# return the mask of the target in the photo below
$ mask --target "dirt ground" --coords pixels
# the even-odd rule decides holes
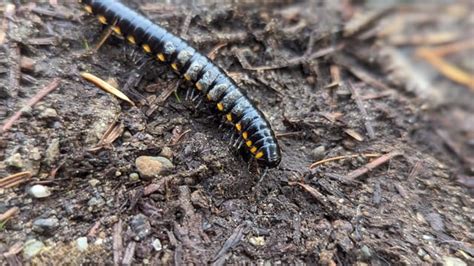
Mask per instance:
[[[266,115],[277,134],[283,157],[281,165],[260,179],[260,169],[246,161],[229,143],[230,129],[206,107],[185,99],[186,83],[176,91],[178,77],[164,66],[146,60],[141,51],[135,51],[116,36],[111,36],[99,47],[105,31],[95,19],[86,15],[78,4],[51,0],[38,3],[1,4],[0,53],[0,162],[0,262],[13,265],[54,263],[131,264],[278,264],[426,264],[465,265],[473,263],[474,107],[474,18],[470,1],[432,1],[419,5],[386,1],[338,1],[241,4],[197,4],[157,3],[153,1],[125,1],[131,6],[174,33],[181,36],[211,57],[236,80]],[[135,161],[142,156],[159,156],[172,163],[171,169],[153,177],[145,176]],[[87,82],[79,74],[85,70],[109,82],[126,94],[135,105],[119,99]],[[44,198],[39,198],[33,191],[35,184],[48,190]]]

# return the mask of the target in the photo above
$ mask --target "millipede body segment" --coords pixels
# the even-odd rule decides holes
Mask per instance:
[[[91,14],[95,15],[100,23],[110,26],[115,33],[124,37],[130,44],[138,46],[147,54],[159,61],[169,65],[173,70],[186,80],[193,84],[193,89],[214,106],[218,113],[224,116],[227,121],[233,124],[235,130],[246,148],[262,166],[270,168],[275,167],[280,163],[281,157],[280,149],[272,129],[262,112],[258,110],[245,94],[225,72],[217,66],[208,58],[197,51],[185,41],[152,22],[148,19],[119,2],[112,0],[78,0],[83,4],[86,11]]]

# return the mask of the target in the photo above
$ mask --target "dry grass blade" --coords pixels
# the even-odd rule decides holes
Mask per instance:
[[[428,48],[419,48],[416,53],[420,57],[427,61],[442,74],[449,79],[455,82],[466,86],[472,90],[474,90],[474,78],[472,74],[468,73],[457,67],[449,63],[436,53],[436,50]]]
[[[99,88],[117,97],[118,98],[123,100],[129,103],[134,106],[136,105],[125,95],[125,94],[105,81],[92,74],[85,72],[81,72],[80,75],[86,80],[94,84],[95,85]]]
[[[0,188],[9,188],[17,185],[27,181],[31,178],[32,174],[28,171],[24,171],[26,172],[22,172],[11,175],[0,179]]]

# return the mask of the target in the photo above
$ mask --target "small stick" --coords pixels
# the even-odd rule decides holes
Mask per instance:
[[[114,265],[120,265],[120,261],[122,256],[123,250],[122,230],[122,220],[120,220],[114,225],[113,232],[113,257]]]
[[[399,156],[404,154],[399,151],[393,151],[389,153],[384,155],[383,155],[378,158],[355,170],[349,173],[346,177],[348,180],[352,180],[373,170],[377,167],[385,163],[394,157]]]
[[[9,209],[5,212],[6,213],[0,214],[0,222],[2,222],[6,221],[15,215],[19,212],[19,208],[17,207],[13,207]]]
[[[132,241],[130,241],[125,250],[125,252],[124,257],[123,255],[122,265],[131,265],[134,257],[135,252],[136,242]]]
[[[364,124],[366,128],[367,133],[370,139],[376,138],[375,137],[375,133],[373,128],[370,122],[367,111],[365,108],[363,103],[357,90],[349,80],[348,85],[348,87],[351,92],[353,98],[356,103],[359,110],[362,115],[364,120]]]
[[[18,111],[11,117],[8,119],[2,127],[1,130],[2,133],[5,132],[10,129],[14,122],[20,117],[24,110],[33,106],[49,93],[58,88],[60,84],[60,80],[59,78],[55,78],[52,82],[42,89],[34,96],[27,102],[27,104]]]
[[[380,156],[380,154],[374,153],[370,154],[365,154],[347,155],[340,156],[324,159],[316,162],[312,164],[311,164],[309,168],[312,169],[319,165],[329,162],[337,160],[351,158],[355,158],[361,156],[371,158]]]
[[[9,54],[8,58],[10,63],[9,80],[9,91],[14,99],[17,95],[19,88],[21,76],[20,60],[21,60],[20,48],[16,42],[11,42],[10,46],[9,47]]]

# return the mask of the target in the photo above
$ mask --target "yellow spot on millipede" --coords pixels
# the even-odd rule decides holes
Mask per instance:
[[[92,6],[88,5],[87,4],[84,8],[86,11],[87,12],[91,14],[93,13]]]
[[[242,129],[242,125],[239,123],[238,122],[235,126],[238,131],[241,131]]]
[[[256,150],[257,152],[257,147],[253,146],[250,150],[251,153],[255,154]]]
[[[224,105],[222,103],[218,103],[217,106],[217,107],[219,111],[223,111],[224,109]]]
[[[252,141],[250,140],[249,139],[246,143],[247,146],[250,147],[252,146]]]
[[[147,53],[150,53],[151,51],[151,49],[149,45],[147,44],[143,44],[142,46],[143,50]]]
[[[121,35],[122,33],[120,27],[116,26],[113,26],[112,29],[115,33]]]
[[[178,67],[176,63],[172,63],[171,66],[173,69],[177,71],[178,69]]]
[[[246,131],[242,133],[243,140],[244,138],[246,140],[248,137],[248,131],[247,133]]]
[[[105,16],[101,15],[100,15],[96,18],[98,18],[99,22],[103,24],[107,24],[107,20]]]
[[[157,55],[158,60],[162,61],[163,62],[166,60],[164,54],[160,53],[158,54]]]
[[[257,159],[258,159],[262,157],[263,157],[264,153],[261,151],[259,152],[255,155],[256,160]]]
[[[227,114],[226,115],[226,119],[231,122],[232,120],[232,115],[233,114],[229,113]]]
[[[201,84],[200,83],[196,83],[196,87],[198,90],[202,90],[203,88]]]
[[[132,44],[136,44],[136,42],[134,36],[130,35],[128,35],[127,38],[128,42]]]
[[[191,80],[191,78],[189,74],[184,74],[184,78],[189,81]]]
[[[210,94],[207,94],[207,98],[210,102],[212,99],[212,98]]]

